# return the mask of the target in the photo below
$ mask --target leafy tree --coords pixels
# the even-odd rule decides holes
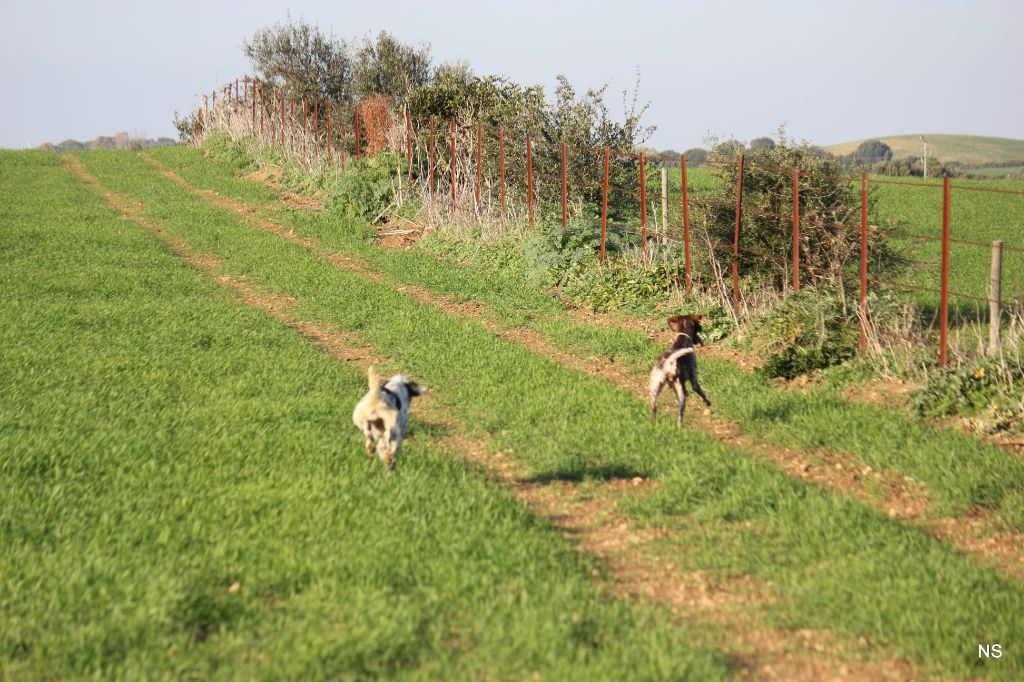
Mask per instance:
[[[286,23],[258,30],[252,38],[243,44],[243,51],[250,60],[259,78],[272,88],[286,91],[290,97],[312,99],[329,99],[352,105],[355,96],[353,59],[348,45],[343,41],[323,34],[317,26],[301,21],[294,23],[290,20]]]
[[[737,158],[746,151],[743,144],[736,140],[727,140],[713,145],[709,157],[710,160],[732,160]]]
[[[810,145],[807,149],[810,154],[820,159],[831,159],[835,158],[833,154],[823,148],[816,145]]]
[[[383,95],[395,102],[403,102],[413,90],[430,82],[431,78],[431,66],[430,47],[425,44],[415,47],[404,44],[383,30],[374,40],[367,39],[357,51],[354,68],[355,90],[361,99],[369,99],[377,95]]]
[[[816,284],[848,285],[855,279],[859,245],[860,188],[845,179],[838,160],[819,158],[808,144],[795,144],[783,137],[775,148],[758,150],[746,154],[743,174],[744,210],[742,215],[740,273],[764,278],[783,290],[791,279],[792,227],[792,168],[800,169],[800,251],[802,276]],[[731,264],[735,214],[734,209],[738,164],[734,161],[714,171],[721,177],[714,199],[707,208],[708,232],[725,272]],[[871,238],[872,269],[898,267],[899,260],[880,235],[873,232]]]
[[[684,154],[689,162],[696,164],[706,161],[708,157],[708,151],[702,148],[690,148],[685,151]]]
[[[891,148],[886,144],[879,140],[876,139],[864,141],[858,146],[853,155],[853,159],[856,165],[861,167],[868,166],[879,161],[887,161],[891,160],[893,156]]]
[[[775,143],[770,137],[759,137],[751,141],[749,147],[750,151],[756,151],[766,149],[770,150],[775,148]]]

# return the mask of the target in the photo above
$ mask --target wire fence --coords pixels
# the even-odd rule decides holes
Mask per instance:
[[[420,189],[432,208],[448,209],[450,216],[497,216],[503,223],[521,215],[530,226],[542,222],[592,221],[600,236],[599,260],[607,260],[610,232],[634,239],[643,261],[650,259],[651,243],[674,246],[682,251],[684,287],[689,291],[694,281],[692,211],[732,211],[732,243],[708,243],[728,255],[733,309],[741,307],[741,254],[764,259],[789,272],[786,283],[798,292],[810,273],[804,261],[808,247],[800,232],[814,227],[851,232],[860,238],[857,268],[860,345],[865,348],[870,321],[869,292],[872,288],[933,294],[938,297],[939,364],[944,367],[948,359],[950,298],[989,304],[989,353],[1000,350],[1002,311],[1022,302],[1002,295],[1003,258],[1024,256],[1024,245],[954,238],[950,235],[952,192],[996,194],[1024,198],[1024,191],[954,183],[947,177],[940,183],[870,177],[865,173],[830,177],[860,191],[859,221],[831,222],[801,213],[801,174],[798,168],[785,169],[792,195],[791,211],[767,211],[744,205],[745,155],[726,161],[702,161],[700,165],[737,168],[733,201],[724,201],[704,188],[691,187],[687,171],[694,165],[683,155],[679,156],[680,189],[677,204],[671,205],[665,171],[653,192],[649,191],[648,162],[644,153],[623,153],[610,148],[569,147],[565,141],[515,134],[478,122],[414,118],[405,110],[396,121],[385,103],[366,102],[347,107],[330,101],[297,99],[248,79],[239,79],[204,97],[195,115],[195,130],[200,136],[209,129],[224,128],[256,139],[261,145],[280,147],[307,164],[322,163],[345,174],[349,160],[372,156],[386,148],[405,154],[405,186]],[[941,193],[942,223],[937,235],[900,230],[869,225],[869,191],[872,185],[909,187],[919,191]],[[938,261],[907,260],[915,268],[937,267],[937,287],[888,279],[885,272],[873,272],[869,238],[935,243],[939,248]],[[950,288],[951,244],[991,252],[989,290],[985,296]],[[743,241],[744,212],[777,221],[780,230],[792,231],[791,247],[787,253],[769,253]],[[599,215],[587,215],[581,206],[600,207]]]

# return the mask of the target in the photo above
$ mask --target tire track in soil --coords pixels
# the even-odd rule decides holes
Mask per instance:
[[[1002,530],[1000,520],[987,512],[976,510],[964,517],[929,518],[925,515],[931,505],[927,488],[914,478],[894,471],[880,471],[860,463],[854,455],[821,448],[804,450],[769,444],[743,433],[738,422],[703,412],[687,412],[688,423],[696,422],[701,432],[718,441],[740,448],[759,459],[777,466],[790,476],[850,497],[893,518],[909,521],[925,529],[935,538],[977,558],[981,563],[1017,578],[1024,578],[1024,533]],[[293,228],[260,215],[263,207],[227,198],[214,191],[196,187],[149,155],[141,154],[143,158],[162,176],[216,207],[235,213],[260,230],[280,236],[305,249],[320,259],[388,286],[449,315],[473,320],[492,333],[581,373],[606,380],[647,402],[646,376],[638,377],[625,367],[606,358],[584,358],[559,349],[536,330],[523,326],[509,328],[502,325],[483,303],[462,301],[417,286],[393,282],[361,260],[324,247],[315,238],[299,236]],[[877,489],[884,491],[882,500],[877,497]]]
[[[724,652],[737,664],[739,676],[770,680],[915,680],[921,676],[915,664],[880,651],[863,638],[856,642],[844,641],[830,631],[807,629],[788,631],[769,628],[755,607],[773,603],[769,587],[746,575],[723,577],[700,571],[682,572],[651,550],[651,541],[671,535],[664,530],[632,527],[629,519],[615,512],[622,493],[648,483],[640,478],[601,481],[598,491],[568,481],[540,482],[512,454],[491,448],[489,436],[470,436],[459,420],[428,397],[423,400],[417,416],[443,434],[435,444],[443,451],[470,462],[483,474],[557,529],[566,540],[605,568],[606,579],[595,578],[595,587],[614,598],[638,601],[669,609],[675,622],[685,625],[698,644]],[[356,335],[326,323],[299,320],[293,313],[300,301],[291,296],[266,292],[242,279],[220,272],[218,259],[164,233],[158,222],[143,214],[144,205],[103,187],[76,159],[65,157],[67,167],[120,215],[140,226],[186,263],[236,294],[239,299],[291,328],[335,360],[355,365],[363,372],[372,364],[385,367],[392,363]],[[841,654],[855,650],[859,656],[885,656],[866,660],[846,660]]]

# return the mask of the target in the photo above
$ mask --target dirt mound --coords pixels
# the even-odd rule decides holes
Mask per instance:
[[[251,180],[265,184],[275,189],[280,189],[283,178],[283,171],[280,167],[274,166],[266,166],[244,176],[246,179]]]
[[[376,244],[385,248],[407,250],[426,234],[426,227],[422,225],[401,217],[393,217],[384,225],[378,229],[378,237],[374,240]]]

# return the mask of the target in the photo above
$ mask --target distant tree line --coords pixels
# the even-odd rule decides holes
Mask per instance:
[[[172,138],[162,137],[155,139],[143,138],[131,135],[125,132],[119,132],[112,136],[100,136],[90,141],[80,141],[72,139],[68,139],[56,144],[48,142],[39,145],[38,149],[60,153],[76,151],[99,149],[129,149],[135,151],[157,147],[175,146],[179,143]]]
[[[889,145],[877,139],[863,141],[851,154],[837,157],[842,166],[848,170],[857,170],[879,175],[910,177],[923,177],[926,171],[924,158],[916,156],[896,159]],[[927,177],[958,177],[961,173],[961,165],[955,161],[945,162],[931,155],[927,161]]]
[[[924,159],[919,157],[894,158],[892,149],[882,141],[874,139],[864,141],[850,154],[837,156],[818,146],[810,145],[803,147],[804,153],[825,160],[835,160],[837,168],[847,171],[865,171],[873,174],[894,176],[919,177],[924,175]],[[760,137],[752,140],[748,144],[732,139],[722,141],[712,140],[709,150],[694,148],[686,151],[688,163],[696,166],[709,159],[723,161],[735,159],[739,154],[752,155],[757,152],[774,150],[777,144],[771,137]],[[963,167],[957,162],[945,162],[935,157],[929,157],[927,171],[929,177],[957,177],[963,174]],[[650,150],[648,156],[672,165],[678,165],[678,153],[672,150],[660,152]],[[1018,161],[1005,164],[1009,168],[1021,165]]]

